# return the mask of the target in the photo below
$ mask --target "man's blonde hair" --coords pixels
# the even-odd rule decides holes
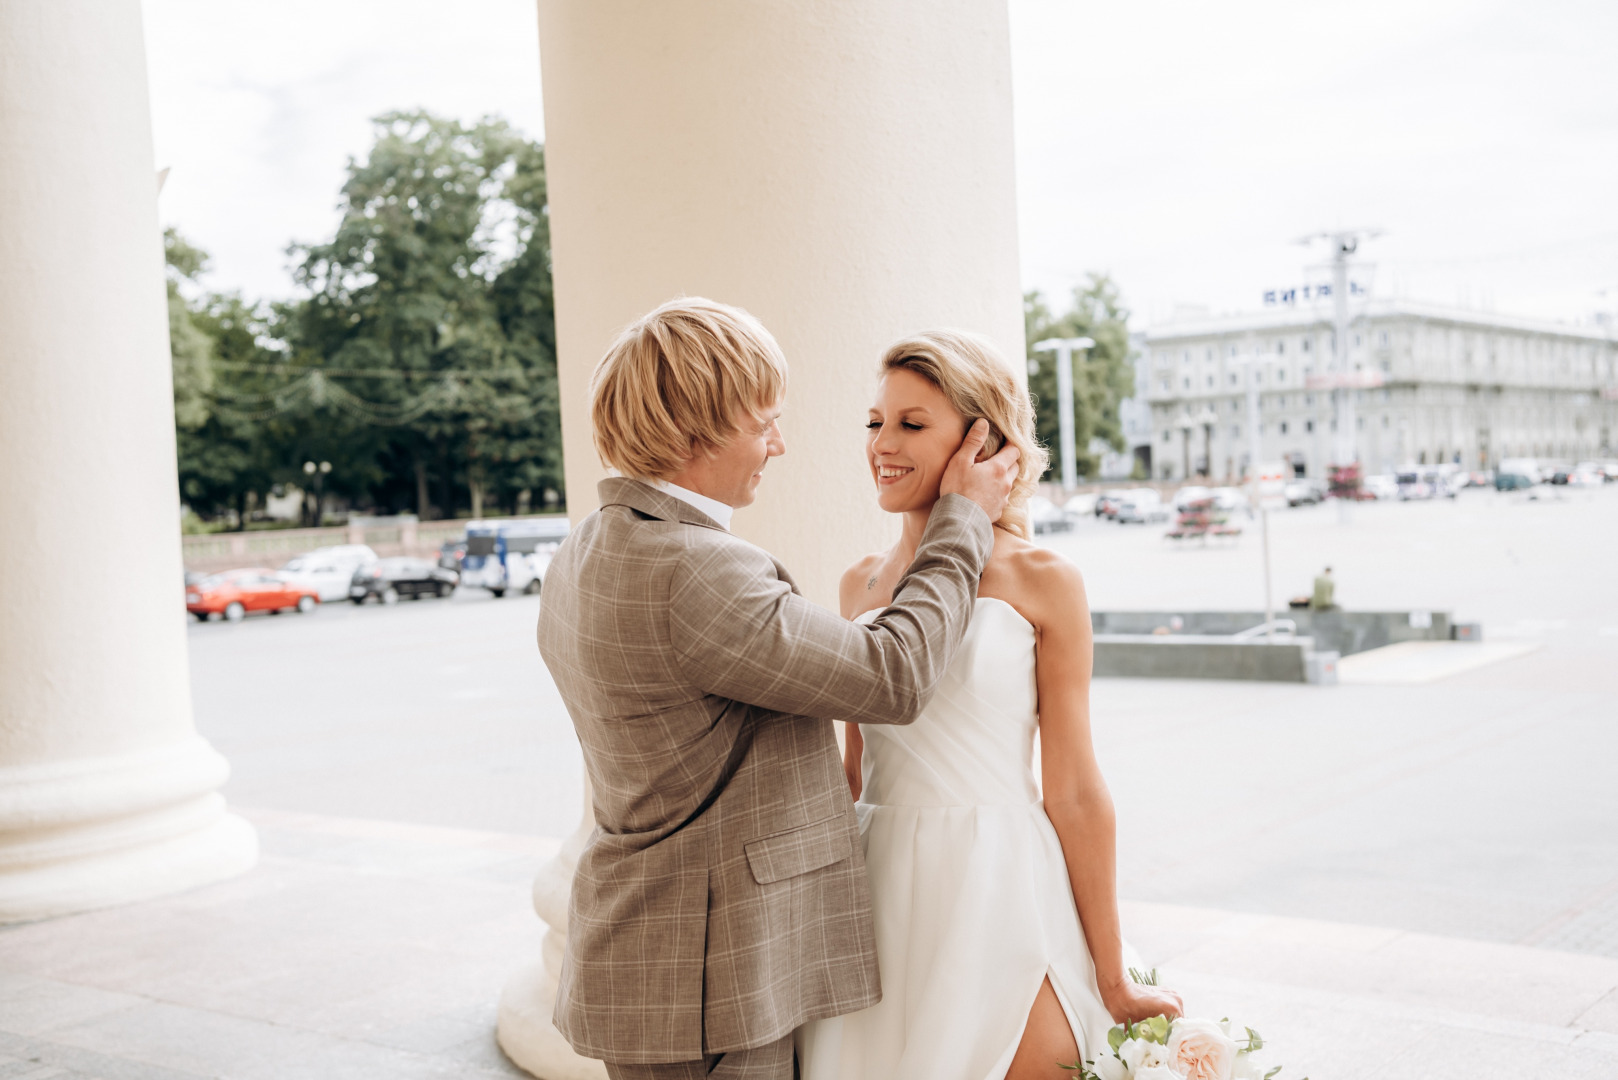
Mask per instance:
[[[728,443],[748,417],[778,405],[786,388],[786,363],[777,342],[756,318],[739,308],[698,297],[668,301],[624,330],[597,365],[591,381],[591,410],[594,444],[603,463],[630,478],[667,480],[680,472],[693,454]]]
[[[978,417],[987,419],[991,427],[982,456],[991,456],[1007,443],[1019,448],[1018,470],[1008,504],[997,524],[1018,536],[1033,539],[1027,504],[1048,465],[1048,453],[1037,441],[1034,408],[1027,392],[1018,382],[1010,365],[986,339],[964,331],[944,329],[921,332],[892,344],[881,359],[881,374],[898,369],[911,370],[939,388],[966,422],[962,435]]]

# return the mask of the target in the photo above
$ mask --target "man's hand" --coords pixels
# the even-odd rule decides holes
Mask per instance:
[[[961,446],[948,465],[941,480],[940,495],[962,494],[983,508],[992,522],[998,521],[1005,510],[1018,469],[1016,464],[1021,453],[1016,447],[1008,444],[992,457],[982,462],[975,461],[988,436],[989,423],[980,417],[969,430]]]

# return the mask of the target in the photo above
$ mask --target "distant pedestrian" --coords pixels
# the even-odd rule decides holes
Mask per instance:
[[[1334,602],[1335,584],[1332,574],[1332,569],[1328,565],[1313,581],[1313,593],[1310,605],[1311,610],[1334,610],[1336,606]]]

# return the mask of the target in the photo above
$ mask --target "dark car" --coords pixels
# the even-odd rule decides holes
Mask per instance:
[[[458,583],[458,574],[427,559],[404,557],[382,559],[355,572],[348,595],[353,603],[362,604],[372,596],[384,604],[394,603],[402,597],[418,599],[424,596],[448,597]]]
[[[445,541],[441,546],[437,565],[446,569],[458,572],[461,568],[462,564],[467,552],[467,539],[463,537],[459,539]]]
[[[1519,473],[1500,471],[1495,474],[1494,483],[1496,490],[1507,491],[1530,489],[1534,486],[1534,480],[1529,476]]]

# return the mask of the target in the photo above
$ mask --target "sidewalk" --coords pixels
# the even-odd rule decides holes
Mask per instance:
[[[510,973],[538,953],[541,925],[529,908],[528,883],[556,842],[522,836],[267,811],[248,811],[265,844],[262,865],[245,878],[174,897],[0,931],[0,1078],[142,1080],[349,1078],[487,1078],[524,1076],[500,1055],[493,1036],[497,996]],[[1198,1014],[1229,1017],[1262,1031],[1290,1080],[1618,1077],[1618,960],[1312,920],[1256,916],[1155,903],[1129,903],[1124,910],[1125,933]]]

